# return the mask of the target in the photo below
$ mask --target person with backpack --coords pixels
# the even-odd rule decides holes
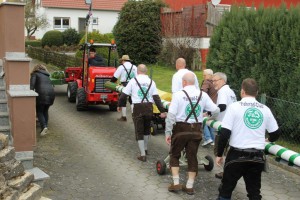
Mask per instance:
[[[110,81],[116,83],[118,79],[124,87],[126,87],[129,81],[133,78],[137,76],[137,67],[133,64],[132,64],[130,59],[128,55],[123,55],[121,59],[120,60],[121,65],[119,66],[115,72],[113,77]],[[119,121],[127,121],[126,112],[126,104],[125,107],[122,107],[121,112],[122,113],[120,118],[116,119]],[[128,100],[131,106],[131,111],[133,111],[131,96],[130,98],[129,96]]]

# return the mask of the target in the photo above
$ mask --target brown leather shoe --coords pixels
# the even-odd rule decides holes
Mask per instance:
[[[192,188],[186,188],[186,187],[184,184],[182,187],[182,191],[187,193],[189,195],[194,195],[195,193],[194,189]]]
[[[122,121],[126,122],[127,120],[127,118],[123,116],[119,118],[118,117],[117,121]]]
[[[146,156],[138,156],[137,159],[143,162],[146,162]]]
[[[223,172],[219,172],[221,173],[216,173],[215,176],[216,178],[221,179],[223,178]]]
[[[181,184],[175,185],[173,183],[168,187],[168,191],[171,192],[175,192],[183,190],[182,189],[182,185]]]

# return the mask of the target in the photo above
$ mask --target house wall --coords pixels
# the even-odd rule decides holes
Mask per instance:
[[[87,10],[79,10],[69,9],[47,8],[40,8],[38,12],[41,13],[45,13],[48,19],[49,25],[46,29],[38,29],[34,35],[37,39],[41,39],[46,32],[52,30],[56,30],[63,31],[67,29],[54,29],[54,18],[57,17],[61,17],[70,18],[70,28],[75,28],[78,32],[79,28],[79,19],[81,18],[85,18],[88,12]],[[90,21],[89,30],[90,31],[94,30],[93,29],[97,30],[101,33],[111,33],[113,28],[117,21],[119,12],[117,11],[101,11],[93,10],[93,14],[92,17],[94,18],[98,18],[98,25],[93,25]]]

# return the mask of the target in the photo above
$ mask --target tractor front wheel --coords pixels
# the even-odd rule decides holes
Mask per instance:
[[[77,111],[83,111],[87,109],[87,103],[85,90],[84,88],[80,88],[77,90],[76,101],[76,105]]]
[[[78,90],[77,82],[69,82],[68,85],[67,89],[67,93],[68,101],[71,102],[75,102],[76,100],[77,88]]]

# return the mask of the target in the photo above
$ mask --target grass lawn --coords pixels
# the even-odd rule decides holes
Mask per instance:
[[[171,92],[172,77],[174,73],[176,73],[175,65],[173,68],[164,66],[150,65],[148,67],[148,72],[149,76],[152,68],[152,78],[155,82],[157,86],[158,89],[167,92]],[[198,79],[199,84],[201,84],[203,78],[202,77],[202,71],[194,71]]]
[[[299,144],[295,143],[292,143],[288,141],[282,140],[284,139],[280,139],[274,143],[277,144],[281,146],[289,149],[290,150],[294,151],[298,153],[300,153],[300,148]]]

